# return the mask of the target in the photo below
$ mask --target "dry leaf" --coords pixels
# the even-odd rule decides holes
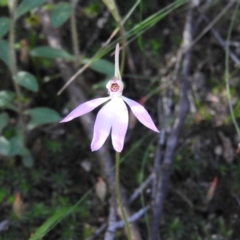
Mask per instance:
[[[105,181],[100,177],[97,178],[97,183],[95,187],[96,193],[100,200],[104,203],[104,201],[106,197],[107,193],[107,186]]]
[[[91,162],[87,160],[83,160],[80,164],[83,169],[87,172],[89,172],[90,171],[92,167]]]
[[[118,11],[116,4],[114,0],[102,0],[103,2],[111,13],[114,18],[116,22],[120,22],[121,19],[119,14]]]
[[[231,143],[230,139],[223,134],[223,132],[218,132],[218,134],[222,142],[223,150],[223,156],[225,160],[229,163],[231,163],[233,161],[234,157],[234,150]]]
[[[24,204],[22,200],[21,195],[18,191],[15,196],[15,199],[13,205],[13,209],[14,213],[19,217],[17,218],[20,218],[24,210]]]
[[[20,57],[21,62],[25,63],[26,64],[28,63],[29,59],[29,48],[28,44],[29,45],[27,40],[25,39],[24,38],[21,42]]]
[[[207,202],[210,202],[214,196],[218,181],[218,178],[216,177],[215,176],[212,182],[211,182],[208,190],[206,198]]]

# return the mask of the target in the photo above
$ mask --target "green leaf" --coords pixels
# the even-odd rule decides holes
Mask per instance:
[[[30,51],[30,55],[36,57],[40,57],[53,59],[62,58],[67,60],[74,61],[74,56],[70,54],[66,51],[61,49],[52,48],[47,46],[41,46],[43,47],[38,47]]]
[[[33,75],[29,73],[24,71],[21,71],[19,72],[13,77],[16,82],[20,85],[24,87],[29,90],[36,92],[38,91],[38,84],[36,79]]]
[[[3,108],[8,106],[14,98],[15,96],[15,94],[13,92],[9,91],[0,91],[0,108]]]
[[[61,118],[60,116],[55,110],[48,108],[43,107],[39,107],[39,108],[30,109],[25,112],[27,114],[31,116],[31,119],[29,123],[28,124],[28,129],[30,129],[30,130],[41,125],[50,123],[54,123],[59,122]]]
[[[72,212],[73,207],[68,207],[70,208],[63,208],[58,210],[45,222],[40,226],[34,234],[29,240],[36,240],[40,239],[51,229],[63,219],[68,215],[71,210]]]
[[[7,41],[0,39],[0,58],[9,68],[10,64],[10,54],[9,43]]]
[[[0,134],[2,131],[7,125],[9,121],[9,117],[7,113],[4,112],[0,114]]]
[[[20,4],[16,10],[16,18],[18,18],[28,12],[42,5],[46,0],[23,0]]]
[[[22,135],[18,134],[20,135],[17,135],[10,139],[10,144],[11,146],[9,154],[11,156],[20,155],[21,151],[24,147],[23,139]]]
[[[71,15],[72,9],[72,8],[71,4],[67,3],[60,3],[55,7],[51,13],[50,20],[51,18],[51,23],[53,27],[57,28],[59,27],[67,21]]]
[[[29,150],[25,148],[23,148],[20,153],[21,157],[22,157],[22,161],[24,166],[29,168],[33,167],[34,160]]]
[[[0,155],[9,156],[10,148],[10,143],[5,137],[1,136],[0,137]]]
[[[22,158],[23,165],[26,167],[32,167],[34,162],[34,160],[29,150],[24,146],[23,137],[22,133],[18,133],[17,135],[10,139],[10,145],[9,156],[13,156],[20,155]]]
[[[3,6],[4,7],[8,5],[8,0],[0,0],[0,6]]]
[[[10,23],[10,19],[6,17],[2,17],[1,19],[0,17],[0,38],[2,38],[9,30]]]
[[[99,59],[95,61],[90,65],[89,69],[90,68],[98,72],[106,75],[110,77],[113,77],[114,75],[114,64],[113,64],[107,60],[103,59]],[[86,64],[87,63],[91,60],[88,59],[84,59],[83,62],[84,63]]]
[[[92,189],[91,189],[86,193],[78,200],[76,204],[71,207],[67,208],[63,208],[58,210],[49,218],[34,232],[34,236],[29,239],[30,240],[38,240],[45,236],[48,232],[52,229],[60,222],[69,215],[78,210],[77,207],[85,201],[89,196],[92,191]]]

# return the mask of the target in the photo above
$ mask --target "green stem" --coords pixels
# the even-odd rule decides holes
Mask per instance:
[[[127,232],[127,236],[128,240],[132,240],[131,235],[130,227],[128,222],[127,219],[124,209],[122,200],[120,190],[119,174],[120,164],[120,153],[118,152],[116,152],[116,160],[115,173],[116,189],[116,194],[118,203],[120,207],[120,209],[123,219]]]
[[[231,101],[231,95],[229,81],[229,45],[231,34],[233,27],[234,21],[236,18],[240,3],[240,1],[238,1],[235,9],[234,14],[231,20],[230,26],[228,30],[228,32],[226,44],[226,51],[225,66],[225,70],[226,88],[228,101],[231,117],[239,138],[240,138],[240,130],[235,116],[233,107]]]
[[[17,4],[17,2],[16,0],[13,0],[9,1],[10,21],[9,37],[10,53],[10,69],[11,71],[14,88],[17,98],[17,104],[19,116],[20,126],[21,124],[23,135],[23,140],[25,144],[26,131],[27,133],[26,127],[24,121],[24,115],[22,106],[21,102],[22,100],[22,96],[21,89],[18,83],[13,79],[14,77],[17,73],[17,67],[15,49],[15,12]]]

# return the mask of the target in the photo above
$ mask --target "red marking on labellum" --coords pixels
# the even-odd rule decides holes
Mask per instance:
[[[113,83],[113,85],[112,83],[110,88],[111,92],[117,92],[119,89],[120,88],[118,84],[117,83]]]

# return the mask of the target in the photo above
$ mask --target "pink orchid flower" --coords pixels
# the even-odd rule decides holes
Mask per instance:
[[[103,145],[109,135],[111,130],[112,143],[114,148],[117,152],[121,152],[123,148],[125,136],[127,131],[129,118],[127,107],[125,103],[129,106],[133,113],[140,122],[147,127],[156,132],[159,132],[153,121],[148,113],[144,107],[138,103],[126,97],[122,96],[122,92],[124,87],[121,77],[119,69],[119,45],[117,44],[115,52],[115,76],[107,83],[106,87],[110,96],[106,97],[99,98],[88,101],[80,105],[67,115],[61,122],[66,122],[70,121],[75,118],[83,115],[91,111],[103,103],[107,102],[101,109],[98,113],[95,121],[93,137],[91,144],[91,150],[94,151],[99,150]]]

